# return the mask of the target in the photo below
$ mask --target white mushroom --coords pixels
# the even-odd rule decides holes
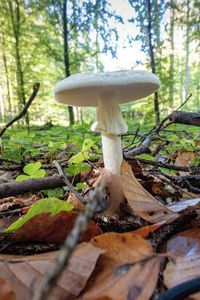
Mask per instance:
[[[101,131],[102,141],[102,145],[104,164],[105,168],[110,171],[112,179],[110,189],[110,201],[106,213],[110,215],[118,214],[120,203],[124,201],[124,196],[121,183],[120,167],[122,160],[122,154],[121,139],[120,135],[126,133],[128,128],[124,120],[120,109],[119,104],[128,102],[149,96],[159,88],[160,82],[156,75],[146,71],[119,71],[115,72],[95,73],[76,74],[69,77],[56,84],[54,91],[55,98],[60,102],[65,103],[69,105],[82,107],[87,106],[93,106],[97,107],[97,114],[96,121],[92,126],[92,131]]]

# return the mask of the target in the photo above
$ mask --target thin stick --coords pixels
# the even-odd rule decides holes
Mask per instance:
[[[84,211],[80,213],[76,220],[75,224],[72,230],[66,239],[64,243],[63,247],[60,251],[55,264],[53,268],[43,283],[41,288],[38,292],[33,298],[33,300],[46,300],[51,291],[58,281],[64,269],[67,265],[70,257],[78,242],[82,233],[86,230],[87,225],[91,217],[92,217],[100,202],[101,196],[105,186],[105,182],[101,182],[95,189],[93,199],[90,200],[85,207]]]
[[[0,137],[2,137],[2,136],[7,129],[15,122],[20,119],[24,116],[25,116],[26,113],[29,107],[36,96],[39,90],[40,85],[39,83],[35,83],[33,86],[33,92],[29,99],[20,113],[7,123],[0,132]]]
[[[81,195],[74,187],[70,182],[65,174],[62,169],[59,163],[55,160],[54,159],[53,163],[56,167],[58,171],[60,177],[66,184],[71,192],[84,204],[86,203],[85,199]]]

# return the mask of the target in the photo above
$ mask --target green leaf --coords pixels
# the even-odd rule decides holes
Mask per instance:
[[[25,175],[19,175],[18,177],[17,175],[16,181],[19,181],[17,182],[22,181],[23,181],[31,178],[29,177],[31,176]]]
[[[26,215],[10,225],[4,232],[9,233],[17,230],[18,229],[30,219],[33,217],[42,213],[49,213],[53,215],[55,215],[61,212],[61,211],[65,211],[69,212],[69,211],[73,210],[74,206],[72,204],[68,203],[65,201],[60,200],[54,197],[50,197],[52,198],[46,198],[39,200],[32,205],[32,206],[28,211]]]
[[[90,166],[81,162],[81,163],[74,164],[70,164],[65,170],[67,174],[72,176],[75,175],[82,173],[87,172],[90,170]]]
[[[31,178],[41,178],[45,177],[46,173],[47,172],[43,169],[41,169],[39,170],[33,174],[32,173]]]
[[[88,187],[89,186],[85,183],[80,183],[82,182],[76,184],[77,191],[78,190],[82,190]]]
[[[85,155],[81,152],[73,156],[69,159],[69,163],[72,163],[76,164],[84,161],[85,159]]]
[[[93,146],[95,142],[92,140],[88,138],[84,140],[82,148],[82,152],[85,152],[91,149]]]
[[[58,198],[63,196],[64,192],[62,188],[54,188],[56,189],[52,189],[44,190],[42,191],[44,195],[47,195],[49,197],[56,197]]]
[[[30,175],[30,176],[37,172],[41,167],[41,163],[39,162],[35,162],[37,163],[30,163],[26,165],[23,169],[24,173]]]

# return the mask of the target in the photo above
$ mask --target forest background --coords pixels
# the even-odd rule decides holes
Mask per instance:
[[[107,71],[123,69],[146,69],[157,74],[163,84],[158,93],[144,100],[125,105],[122,110],[126,118],[141,125],[152,124],[156,122],[176,108],[192,93],[191,97],[184,107],[185,111],[196,112],[200,110],[200,81],[199,77],[200,55],[200,2],[196,0],[137,0],[56,0],[41,1],[33,0],[0,0],[0,123],[1,127],[21,110],[32,92],[32,87],[35,82],[39,82],[41,86],[39,94],[32,104],[26,117],[26,123],[32,125],[42,125],[49,123],[67,125],[77,122],[92,122],[95,111],[89,108],[80,109],[59,105],[53,98],[53,86],[59,81],[72,74],[80,72],[101,71]],[[18,122],[18,126],[24,124],[23,118]],[[123,55],[128,55],[125,62]]]

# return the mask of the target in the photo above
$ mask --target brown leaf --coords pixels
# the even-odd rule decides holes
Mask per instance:
[[[177,237],[170,240],[167,245],[168,254],[169,253],[173,259],[173,261],[169,261],[164,272],[164,282],[167,287],[170,288],[187,281],[200,275],[200,240],[195,238],[186,237],[180,236],[182,237]]]
[[[0,211],[4,211],[10,209],[10,208],[14,209],[15,207],[19,208],[20,207],[29,206],[39,199],[40,198],[36,195],[31,194],[24,196],[9,197],[0,199]]]
[[[150,193],[145,190],[135,177],[133,173],[130,165],[125,161],[123,161],[121,166],[122,182],[124,193],[128,203],[134,212],[144,219],[152,223],[157,223],[163,221],[163,223],[169,223],[177,219],[179,215],[171,210],[167,208],[156,200]]]
[[[175,161],[175,166],[190,167],[192,163],[193,160],[195,160],[196,154],[197,153],[192,152],[188,152],[180,150],[179,152],[178,150],[178,154]],[[179,174],[182,175],[187,175],[188,173],[189,172],[185,172],[179,171]]]
[[[144,300],[150,298],[155,288],[160,268],[160,257],[153,253],[153,249],[149,243],[140,237],[132,233],[119,234],[117,233],[106,233],[96,237],[91,240],[91,243],[105,250],[105,252],[99,259],[93,275],[90,279],[83,294],[79,299],[89,300],[106,299],[116,300],[135,299],[140,299]]]
[[[195,206],[199,206],[200,202],[200,198],[195,198],[193,199],[189,199],[177,202],[178,203],[175,203],[168,205],[168,209],[169,207],[172,211],[176,212],[180,212],[187,209],[187,208],[192,207],[195,209]]]
[[[0,300],[15,300],[16,298],[16,296],[14,292],[11,288],[10,284],[2,278],[0,278]]]
[[[162,221],[161,223],[159,223],[151,225],[144,226],[140,228],[133,231],[136,234],[142,237],[142,238],[146,238],[148,237],[150,233],[154,232],[158,229],[163,225]]]
[[[52,215],[48,213],[44,213],[37,215],[29,220],[20,228],[12,235],[12,240],[17,241],[32,241],[43,242],[62,243],[73,227],[76,219],[79,214],[75,211],[69,212],[65,212],[63,211],[58,214]],[[81,241],[89,241],[93,237],[97,235],[102,233],[101,228],[92,221],[90,221],[86,231],[82,236]]]
[[[70,193],[67,199],[67,202],[73,205],[76,211],[80,211],[84,210],[85,207],[83,203],[72,193]]]
[[[0,255],[0,276],[7,280],[9,282],[16,294],[16,300],[27,299],[31,299],[34,293],[40,288],[41,282],[44,277],[52,267],[59,252],[57,251],[43,254],[24,257],[4,255]],[[55,300],[55,299],[62,300],[60,299],[70,300],[79,295],[79,294],[86,284],[88,279],[93,271],[97,260],[99,256],[103,251],[88,243],[82,243],[77,248],[72,255],[67,266],[52,293],[48,299]],[[4,300],[10,300],[8,297]]]

